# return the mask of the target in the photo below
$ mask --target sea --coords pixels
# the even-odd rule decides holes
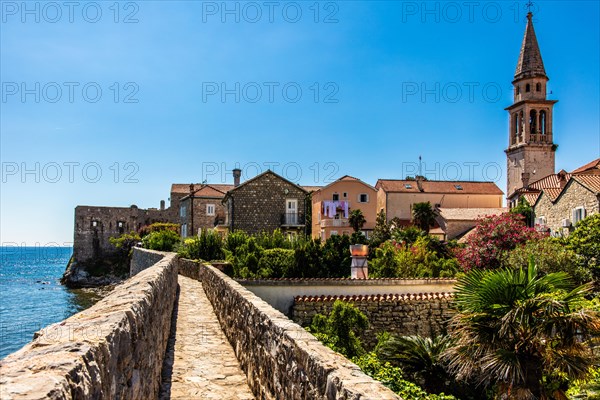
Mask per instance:
[[[60,321],[91,306],[103,296],[98,291],[87,289],[66,289],[59,281],[73,252],[72,247],[60,247],[44,246],[34,247],[0,247],[0,360],[18,350],[32,340],[34,333],[49,325]]]

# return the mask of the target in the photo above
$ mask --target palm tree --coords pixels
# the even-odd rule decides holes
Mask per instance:
[[[360,209],[356,209],[352,211],[351,212],[349,216],[349,223],[352,227],[354,231],[355,232],[359,232],[362,228],[366,222],[366,220],[361,210]]]
[[[430,393],[440,393],[447,390],[446,386],[446,382],[450,381],[450,377],[447,371],[447,367],[442,355],[452,344],[450,337],[441,335],[433,338],[417,336],[410,336],[392,337],[378,346],[377,351],[380,358],[402,368],[403,371],[410,375],[416,382]]]
[[[438,214],[436,210],[432,208],[431,204],[430,202],[414,203],[412,209],[413,223],[417,226],[424,231],[428,233],[430,228],[434,225],[436,221],[435,219]]]
[[[472,379],[488,388],[494,385],[500,398],[521,399],[564,399],[565,384],[548,391],[544,386],[544,378],[550,382],[557,382],[585,377],[596,359],[590,341],[600,330],[600,319],[597,313],[587,310],[576,310],[576,306],[592,288],[589,284],[574,287],[567,273],[559,272],[542,275],[531,258],[527,268],[496,270],[473,270],[458,280],[455,289],[455,303],[458,311],[451,320],[451,333],[456,343],[445,352],[451,370],[460,380]]]

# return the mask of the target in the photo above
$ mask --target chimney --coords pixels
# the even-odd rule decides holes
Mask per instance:
[[[194,192],[194,185],[192,182],[189,186],[189,190],[190,194]]]
[[[528,173],[522,173],[522,184],[524,188],[528,188],[529,186],[530,174]]]
[[[421,192],[425,191],[424,190],[422,184],[424,177],[421,175],[416,175],[415,179],[417,184],[418,190]]]
[[[558,175],[559,185],[561,189],[565,187],[567,183],[566,174],[567,173],[563,170],[562,170],[556,175]]]
[[[241,169],[236,168],[232,170],[232,172],[234,180],[234,187],[236,187],[240,185],[241,171],[242,173]]]
[[[163,211],[165,210],[165,202],[166,201],[162,200],[160,202],[160,210]]]

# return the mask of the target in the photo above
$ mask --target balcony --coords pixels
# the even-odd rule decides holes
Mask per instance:
[[[332,227],[348,227],[350,226],[349,221],[348,219],[322,219],[320,222],[320,226],[321,228]]]
[[[301,213],[295,212],[297,213],[285,213],[281,214],[281,225],[284,226],[304,226],[305,224],[305,219],[303,214]]]

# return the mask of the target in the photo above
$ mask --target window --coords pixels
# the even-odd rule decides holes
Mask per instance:
[[[527,84],[526,87],[526,92],[530,92],[530,84]]]
[[[520,87],[518,86],[516,86],[516,94],[519,95],[520,93]]]
[[[369,231],[361,231],[361,233],[366,237],[364,238],[369,239]]]
[[[536,85],[536,91],[539,92],[541,91],[541,85],[542,84],[538,83]]]
[[[539,226],[542,227],[546,226],[546,220],[545,216],[543,216],[535,218],[535,226]]]
[[[404,185],[406,189],[412,189],[412,185],[410,184],[406,184]]]
[[[214,216],[215,214],[215,205],[213,204],[207,204],[206,207],[206,214],[209,216]]]
[[[318,212],[318,222],[322,221],[321,220],[321,214],[322,213]]]
[[[183,237],[187,237],[187,224],[182,224],[181,227],[181,236]]]
[[[330,236],[338,235],[338,232],[334,230],[330,232]]]
[[[368,194],[366,194],[362,193],[364,194],[359,194],[358,202],[359,201],[361,203],[367,203],[369,200]]]
[[[117,221],[117,229],[119,233],[123,234],[125,229],[125,223],[122,221]]]
[[[92,222],[92,227],[97,227],[98,225],[98,221],[94,220]]]
[[[347,198],[347,192],[344,192],[343,194],[343,198]]]
[[[582,206],[575,208],[572,213],[572,221],[573,225],[577,224],[577,223],[585,218],[585,213],[586,215],[585,208]]]
[[[462,185],[456,184],[458,185],[454,185],[457,190],[463,190],[463,189]]]
[[[342,232],[343,235],[348,235],[349,237],[350,233],[350,232],[345,230],[345,231]]]
[[[335,201],[339,201],[339,195],[338,193],[334,193],[332,197],[332,200]]]
[[[181,205],[180,208],[180,217],[186,217],[186,209],[185,205]]]

